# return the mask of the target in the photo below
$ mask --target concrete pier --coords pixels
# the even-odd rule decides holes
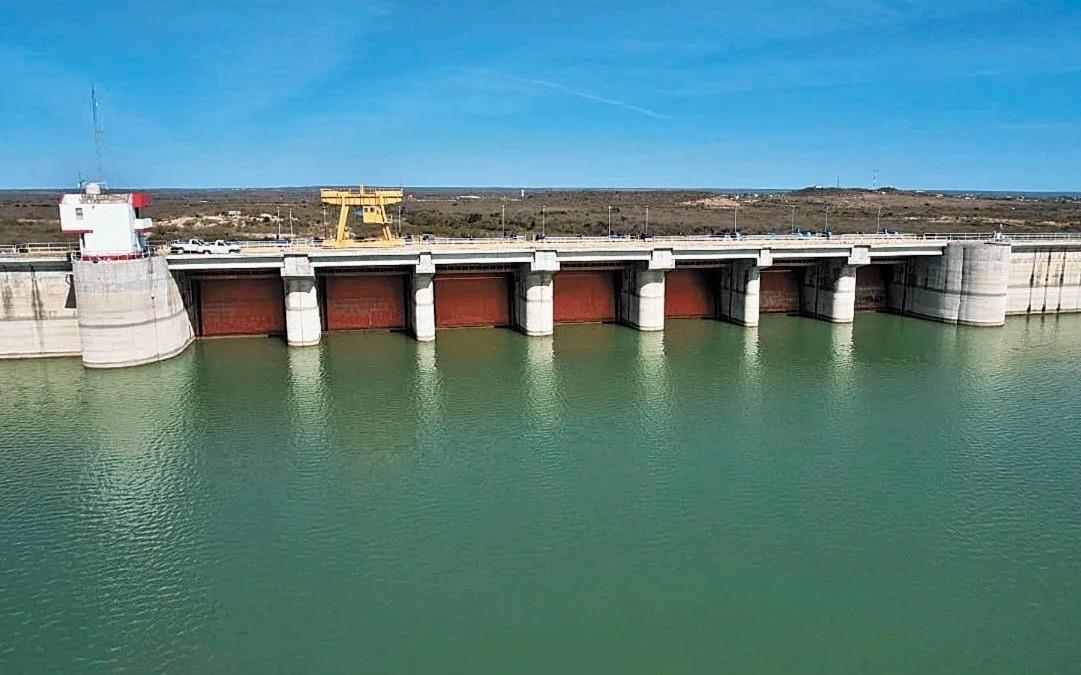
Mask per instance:
[[[651,252],[648,262],[629,265],[624,272],[621,293],[621,318],[625,324],[643,331],[663,331],[665,318],[665,273],[675,267],[671,249],[658,249]]]
[[[544,336],[553,334],[553,312],[554,308],[552,272],[523,270],[518,271],[515,278],[515,300],[514,315],[516,327],[528,336]]]
[[[421,257],[410,279],[410,290],[408,300],[409,326],[415,338],[422,342],[434,341],[436,335],[434,281],[435,268],[430,255]]]
[[[181,353],[194,338],[192,318],[189,314],[190,290],[172,275],[164,258],[151,257],[139,259],[93,262],[77,261],[72,264],[77,298],[82,360],[85,366],[92,368],[109,368],[139,365],[163,360]]]
[[[289,255],[284,258],[281,274],[283,278],[287,343],[291,346],[313,346],[319,344],[322,331],[315,274],[308,257],[301,255]]]
[[[737,261],[721,269],[717,300],[718,318],[747,327],[754,327],[759,324],[760,280],[760,268],[757,261]]]
[[[850,323],[854,320],[855,312],[856,266],[830,261],[809,266],[805,270],[800,288],[802,313],[808,316],[836,323]]]
[[[553,334],[554,322],[554,289],[553,274],[559,271],[560,264],[555,251],[537,250],[529,263],[522,265],[515,275],[515,285],[513,314],[516,327],[528,336],[546,336]]]

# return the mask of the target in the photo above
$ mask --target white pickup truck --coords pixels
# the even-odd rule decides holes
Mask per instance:
[[[235,242],[229,242],[222,240],[217,240],[211,243],[205,242],[199,239],[191,239],[172,242],[170,245],[170,253],[179,254],[221,254],[240,253],[240,246]]]

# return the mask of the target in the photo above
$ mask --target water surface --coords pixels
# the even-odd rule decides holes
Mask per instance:
[[[332,334],[317,348],[295,350],[268,338],[206,341],[167,363],[120,371],[87,371],[75,360],[0,362],[0,671],[150,671],[581,672],[1077,672],[1081,667],[1081,317],[1011,319],[1004,329],[968,329],[872,313],[845,327],[783,315],[766,317],[757,331],[710,321],[673,321],[663,334],[643,334],[616,326],[561,326],[553,339],[528,338],[505,330],[445,330],[433,345],[386,333]]]

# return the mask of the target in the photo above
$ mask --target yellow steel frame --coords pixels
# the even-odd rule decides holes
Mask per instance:
[[[403,198],[403,191],[399,189],[383,189],[365,190],[364,186],[360,186],[358,191],[331,189],[320,189],[320,199],[323,204],[339,206],[340,210],[335,240],[323,242],[325,247],[340,248],[391,243],[401,243],[400,239],[394,237],[390,227],[391,223],[386,212],[386,207],[400,203]],[[361,242],[348,238],[347,231],[349,212],[357,207],[361,208],[361,219],[363,224],[376,224],[380,226],[380,239],[375,241]]]

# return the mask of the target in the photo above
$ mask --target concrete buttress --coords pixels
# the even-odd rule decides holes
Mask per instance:
[[[322,330],[318,299],[318,293],[315,274],[307,255],[285,255],[281,273],[283,278],[287,343],[291,346],[313,346],[319,344]]]

